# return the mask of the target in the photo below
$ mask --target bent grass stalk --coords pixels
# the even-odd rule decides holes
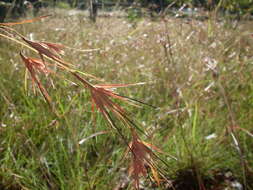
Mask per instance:
[[[55,66],[61,70],[71,74],[73,76],[90,92],[92,107],[95,105],[99,112],[100,112],[111,128],[115,129],[116,131],[123,140],[128,148],[128,152],[132,153],[132,160],[129,172],[134,180],[134,187],[139,190],[139,180],[141,176],[147,176],[146,164],[150,167],[155,181],[160,184],[159,174],[165,178],[163,172],[155,165],[155,159],[159,158],[152,151],[157,149],[152,145],[141,141],[136,131],[136,129],[143,132],[134,122],[125,110],[111,99],[117,99],[138,107],[142,104],[154,107],[138,100],[115,93],[112,89],[136,85],[140,85],[140,83],[134,84],[103,84],[93,85],[82,76],[95,79],[99,81],[104,81],[94,76],[75,69],[73,64],[67,62],[62,59],[62,55],[65,47],[64,45],[48,42],[37,42],[29,40],[12,28],[10,27],[17,25],[31,23],[48,17],[49,16],[36,17],[38,18],[12,23],[0,23],[0,28],[3,33],[0,33],[0,37],[14,42],[23,46],[22,47],[37,53],[39,57],[39,59],[26,56],[21,50],[20,56],[25,65],[26,70],[25,77],[25,90],[27,90],[28,73],[29,73],[34,91],[35,94],[36,85],[42,95],[55,114],[59,117],[61,117],[57,112],[52,103],[53,101],[49,94],[47,89],[42,84],[40,77],[44,76],[44,78],[50,78],[50,74],[58,76],[50,67]],[[132,137],[131,143],[128,143],[127,137],[121,131],[116,123],[121,122],[122,125],[128,128],[131,133]]]

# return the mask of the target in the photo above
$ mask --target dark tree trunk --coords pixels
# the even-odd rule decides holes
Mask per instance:
[[[93,22],[97,22],[96,21],[97,14],[98,6],[97,0],[90,0],[90,18]]]
[[[9,9],[11,4],[2,2],[0,2],[0,22],[4,22],[6,15]]]

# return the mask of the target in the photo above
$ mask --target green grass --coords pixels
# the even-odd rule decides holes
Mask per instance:
[[[64,58],[75,64],[78,69],[104,79],[108,83],[132,83],[145,82],[146,84],[116,90],[121,94],[141,100],[157,107],[155,110],[149,107],[137,108],[120,103],[142,127],[149,137],[143,135],[142,139],[159,147],[164,153],[157,153],[166,164],[161,162],[159,167],[164,170],[168,179],[180,179],[180,171],[193,170],[197,184],[216,177],[215,172],[229,169],[240,183],[247,183],[246,189],[253,189],[253,163],[252,138],[242,128],[252,133],[253,119],[253,39],[252,35],[253,27],[252,21],[241,21],[235,29],[230,21],[215,22],[215,20],[203,21],[168,18],[164,20],[151,21],[143,18],[134,26],[123,18],[99,18],[96,24],[91,23],[80,15],[68,16],[60,11],[54,16],[41,22],[16,26],[16,30],[28,37],[33,33],[34,39],[60,43],[79,49],[101,48],[98,52],[86,53],[67,49]],[[49,91],[58,112],[64,115],[60,120],[50,109],[39,93],[33,94],[31,84],[27,93],[24,86],[25,68],[19,56],[21,46],[1,38],[0,45],[0,189],[20,189],[43,190],[49,189],[74,190],[113,189],[119,182],[129,166],[128,157],[123,158],[126,146],[123,140],[110,128],[99,113],[92,114],[89,93],[81,86],[76,86],[65,81],[61,78],[53,77],[53,86],[48,79],[43,82]],[[241,129],[235,128],[234,133],[240,145],[241,155],[239,154],[229,131],[234,124]],[[80,145],[79,141],[99,131],[109,132],[92,138]],[[71,76],[63,72],[62,77],[74,80]],[[122,127],[122,132],[129,138],[130,134]],[[206,189],[211,189],[215,187],[206,183]],[[210,134],[215,134],[215,138],[206,139]],[[242,167],[242,159],[246,166]],[[131,185],[125,189],[133,189]],[[217,188],[223,184],[216,184]]]

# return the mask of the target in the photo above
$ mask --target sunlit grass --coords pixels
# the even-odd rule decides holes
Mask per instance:
[[[253,101],[253,53],[252,22],[240,22],[236,28],[233,23],[227,21],[217,22],[213,20],[204,21],[169,18],[153,21],[142,19],[135,25],[123,18],[99,18],[96,24],[91,23],[81,15],[70,16],[58,11],[54,16],[48,19],[30,24],[15,26],[18,31],[29,39],[60,43],[79,50],[90,49],[99,49],[99,51],[83,52],[68,48],[65,53],[65,60],[75,65],[77,69],[104,79],[101,83],[120,84],[145,83],[145,84],[116,90],[121,94],[141,100],[158,108],[144,107],[140,109],[122,104],[123,108],[129,111],[131,115],[147,134],[142,139],[160,148],[164,153],[158,155],[166,162],[160,166],[168,179],[174,179],[181,170],[190,168],[197,174],[199,186],[207,177],[214,178],[215,172],[229,169],[241,184],[246,183],[248,189],[252,188],[252,175],[253,155],[252,151]],[[32,88],[25,92],[24,75],[24,66],[19,56],[20,46],[0,38],[0,139],[0,188],[27,189],[113,189],[122,179],[129,165],[123,157],[126,147],[125,142],[107,127],[106,123],[99,113],[92,113],[89,95],[85,89],[55,77],[54,84],[46,84],[55,107],[62,118],[57,118],[39,94],[33,94]],[[79,141],[99,131],[107,131],[107,133],[96,136],[79,145]],[[230,130],[234,132],[240,145],[241,155],[238,151]],[[122,128],[122,133],[129,137],[127,130]],[[65,73],[62,77],[74,78]],[[205,184],[207,189],[212,187]],[[100,83],[92,79],[91,82]]]

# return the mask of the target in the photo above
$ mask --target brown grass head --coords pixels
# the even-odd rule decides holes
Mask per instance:
[[[48,104],[51,104],[51,99],[46,89],[45,89],[40,81],[37,76],[38,72],[46,75],[50,73],[51,72],[48,68],[47,70],[45,63],[40,60],[28,57],[27,57],[20,52],[20,55],[25,65],[25,66],[28,70],[30,74],[32,81],[33,85],[35,83],[38,87],[40,91],[44,97]]]
[[[147,168],[150,168],[153,175],[154,179],[158,184],[159,185],[160,184],[160,180],[158,176],[158,173],[155,166],[154,165],[154,155],[152,150],[150,149],[158,149],[152,145],[151,145],[140,140],[139,136],[138,135],[135,130],[132,130],[132,140],[128,148],[128,152],[131,152],[131,156],[132,158],[129,170],[129,174],[131,175],[134,180],[134,185],[136,189],[139,189],[140,182],[140,178],[146,176],[148,172]]]

